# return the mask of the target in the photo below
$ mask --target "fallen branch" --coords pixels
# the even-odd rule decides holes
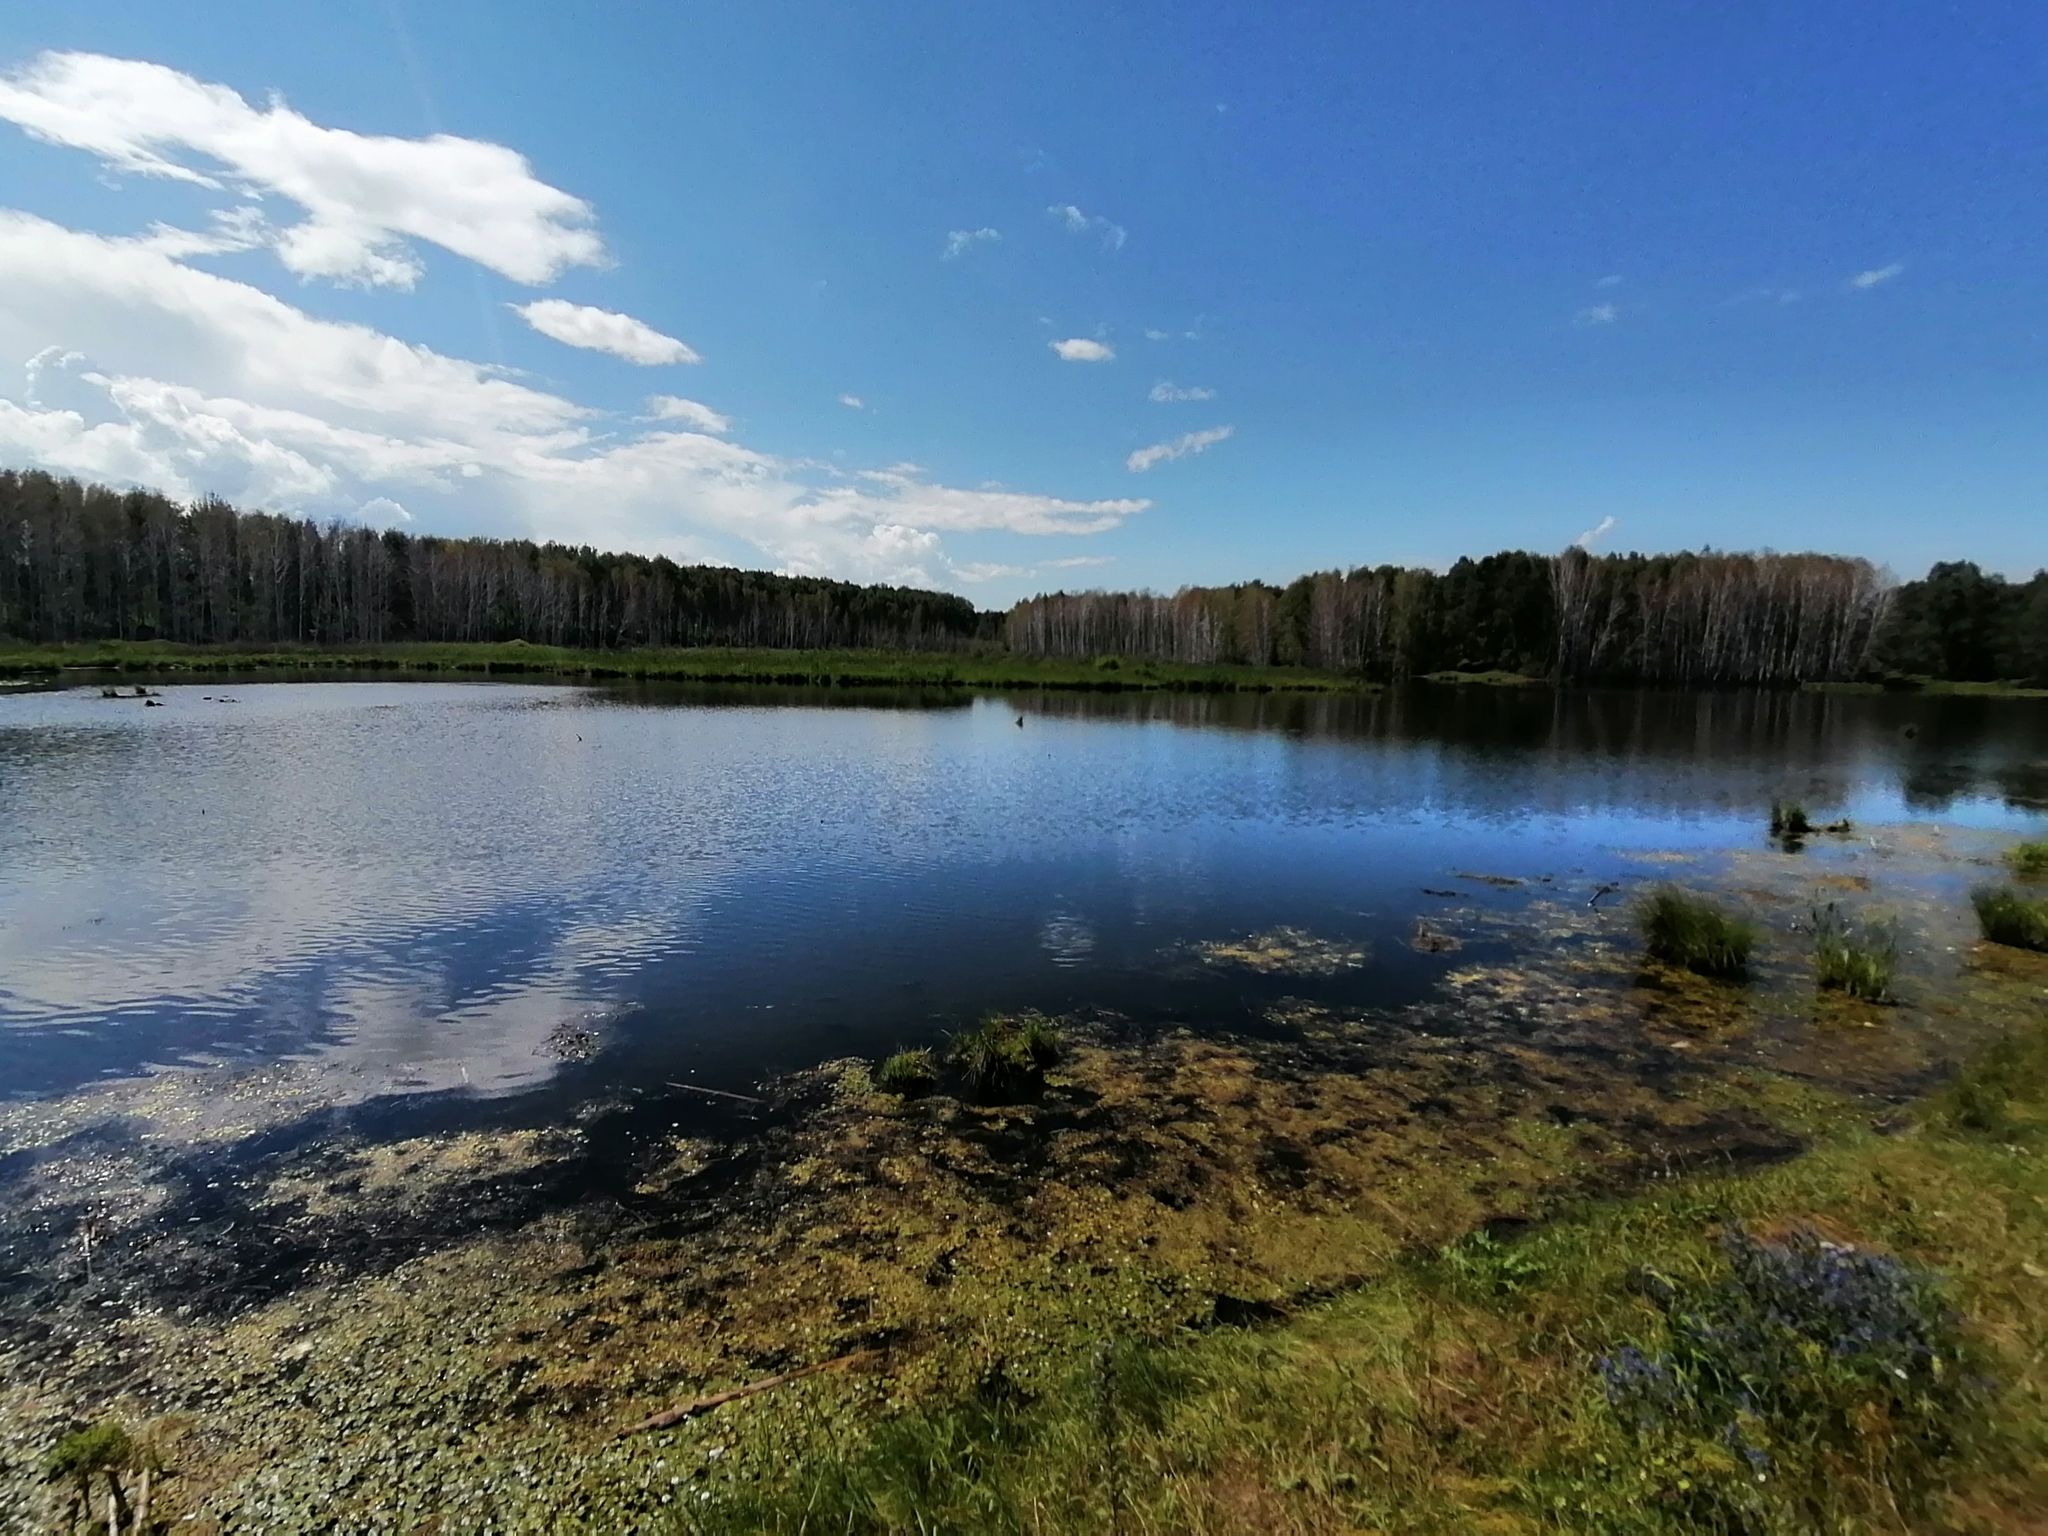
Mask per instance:
[[[883,1351],[869,1350],[831,1359],[721,1392],[699,1397],[677,1407],[661,1411],[621,1431],[622,1435],[665,1429],[730,1402],[773,1389],[806,1377],[863,1364],[881,1358]]]
[[[753,1096],[691,1084],[671,1081],[666,1084],[669,1088],[730,1099],[753,1104],[764,1104],[765,1100]]]

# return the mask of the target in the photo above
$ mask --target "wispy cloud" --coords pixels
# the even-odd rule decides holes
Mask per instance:
[[[1147,328],[1144,333],[1146,339],[1156,342],[1170,339],[1170,332],[1155,328]]]
[[[1612,514],[1604,517],[1598,525],[1583,532],[1571,542],[1574,546],[1582,550],[1590,551],[1596,543],[1617,526],[1617,520]]]
[[[955,230],[948,233],[942,253],[942,260],[956,259],[978,244],[999,242],[1002,238],[999,231],[990,226],[972,230]]]
[[[1062,361],[1073,362],[1101,363],[1114,360],[1115,352],[1111,347],[1097,340],[1086,338],[1071,338],[1052,342],[1048,345]]]
[[[1619,286],[1624,280],[1620,274],[1611,274],[1602,277],[1595,282],[1594,286],[1601,289],[1609,289]]]
[[[1126,460],[1126,468],[1133,473],[1144,473],[1159,464],[1204,452],[1208,448],[1233,436],[1234,426],[1225,426],[1189,433],[1171,441],[1152,445],[1134,452]]]
[[[650,414],[657,420],[679,422],[708,433],[722,435],[730,431],[732,423],[728,417],[697,401],[670,395],[658,395],[650,398],[647,403]]]
[[[1575,325],[1602,325],[1614,323],[1619,317],[1620,311],[1617,305],[1609,303],[1585,307],[1575,315]]]
[[[854,410],[864,410],[865,402],[861,397],[848,393],[843,393],[838,396],[838,401],[841,405]]]
[[[47,52],[0,82],[0,114],[39,140],[92,153],[117,172],[174,180],[213,191],[232,186],[244,196],[272,195],[306,210],[305,220],[264,234],[286,268],[302,277],[411,288],[424,270],[406,240],[430,241],[525,285],[548,283],[571,265],[600,265],[606,257],[587,202],[537,180],[524,157],[504,146],[441,134],[424,139],[371,136],[317,125],[275,98],[261,110],[225,86],[208,84],[161,65],[86,53]]]
[[[1096,232],[1105,251],[1119,249],[1126,243],[1127,232],[1123,227],[1100,215],[1089,215],[1077,206],[1069,204],[1049,206],[1047,214],[1059,220],[1070,233],[1081,234]]]
[[[1101,555],[1097,556],[1081,556],[1056,559],[1041,562],[1041,567],[1048,569],[1062,569],[1092,567],[1114,563],[1116,556]]]
[[[701,358],[690,346],[627,315],[557,299],[544,299],[522,306],[508,306],[538,332],[571,347],[604,352],[640,366],[700,363]]]
[[[1217,395],[1214,389],[1200,386],[1188,387],[1177,386],[1170,381],[1159,381],[1151,389],[1147,398],[1156,403],[1170,403],[1213,400]]]
[[[1882,267],[1861,272],[1849,279],[1849,288],[1856,290],[1868,290],[1889,282],[1903,273],[1906,265],[1900,261]]]

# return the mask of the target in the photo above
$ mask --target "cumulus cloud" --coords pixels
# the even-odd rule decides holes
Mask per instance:
[[[684,342],[664,334],[627,315],[557,299],[543,299],[521,306],[508,306],[538,332],[568,346],[604,352],[640,366],[699,363],[702,358]]]
[[[838,403],[850,409],[861,410],[865,408],[865,402],[861,397],[848,393],[842,393],[838,398]]]
[[[696,430],[721,435],[730,431],[731,423],[728,417],[697,401],[671,395],[658,395],[648,399],[649,412],[658,420],[680,422]]]
[[[984,227],[976,230],[955,230],[948,233],[942,253],[942,259],[956,259],[978,244],[999,242],[1001,238],[1000,232],[994,228]]]
[[[1575,323],[1581,325],[1601,325],[1614,323],[1619,317],[1619,307],[1613,304],[1600,304],[1581,309],[1575,317]]]
[[[393,527],[412,522],[412,516],[402,504],[388,496],[377,496],[363,502],[357,510],[357,520],[368,527]]]
[[[588,203],[536,179],[524,157],[501,145],[444,135],[415,140],[319,127],[275,97],[259,109],[225,86],[208,84],[161,65],[86,53],[48,52],[0,82],[0,115],[43,142],[93,153],[114,171],[295,202],[307,217],[278,230],[249,220],[244,233],[259,230],[287,268],[302,277],[410,288],[423,270],[407,240],[429,241],[524,284],[545,284],[570,266],[599,264],[605,256]],[[184,253],[199,254],[208,248],[189,244]]]
[[[1048,215],[1058,220],[1069,232],[1077,234],[1096,233],[1104,250],[1119,250],[1126,242],[1127,232],[1123,227],[1100,215],[1089,215],[1076,205],[1053,205],[1047,209]]]
[[[1062,361],[1094,363],[1112,361],[1115,356],[1114,350],[1102,342],[1087,338],[1070,338],[1049,343],[1050,347]]]
[[[382,497],[419,516],[423,496],[460,523],[484,531],[669,554],[677,559],[750,560],[797,572],[941,586],[966,580],[943,543],[954,532],[1075,537],[1109,530],[1150,505],[1142,499],[1083,500],[937,484],[908,465],[839,477],[720,438],[680,407],[654,408],[668,422],[622,436],[600,432],[597,415],[561,396],[362,325],[316,319],[258,288],[189,266],[146,241],[77,232],[23,213],[0,210],[0,356],[30,360],[14,399],[0,379],[0,458],[112,483],[152,485],[183,499],[214,489],[244,504],[351,517]]]
[[[1126,460],[1126,468],[1133,473],[1144,473],[1159,464],[1204,452],[1207,448],[1230,438],[1234,432],[1234,427],[1227,425],[1186,434],[1169,442],[1158,443],[1133,452]]]
[[[1153,386],[1147,398],[1156,403],[1171,403],[1214,400],[1217,391],[1207,387],[1180,387],[1169,381],[1160,381]]]
[[[1889,282],[1902,274],[1905,269],[1904,263],[1895,262],[1880,268],[1863,271],[1853,276],[1849,281],[1849,286],[1856,290],[1868,290]]]

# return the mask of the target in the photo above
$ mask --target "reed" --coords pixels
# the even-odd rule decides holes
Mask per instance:
[[[1816,978],[1820,989],[1841,991],[1868,1002],[1889,1001],[1898,959],[1897,932],[1888,925],[1852,920],[1832,902],[1813,911],[1816,958]]]
[[[1642,907],[1639,922],[1650,959],[1710,977],[1733,978],[1745,975],[1756,937],[1753,925],[1743,918],[1726,913],[1707,900],[1669,886],[1653,892]]]
[[[1058,1061],[1061,1046],[1057,1029],[1041,1015],[1032,1014],[1019,1018],[1002,1015],[991,1016],[980,1025],[952,1036],[949,1056],[976,1094],[987,1099],[1020,1096],[1038,1088],[1045,1068]]]

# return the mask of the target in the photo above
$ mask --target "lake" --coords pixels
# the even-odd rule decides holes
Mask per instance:
[[[1420,686],[1362,695],[1029,694],[1015,697],[383,681],[268,683],[226,679],[162,686],[159,707],[90,687],[0,694],[0,1084],[22,1098],[163,1070],[281,1061],[318,1074],[329,1098],[524,1096],[538,1114],[605,1090],[676,1081],[733,1091],[818,1060],[931,1043],[991,1010],[1087,1011],[1251,1030],[1279,997],[1343,1006],[1396,1006],[1429,997],[1449,968],[1502,942],[1481,933],[1456,957],[1412,946],[1417,920],[1631,885],[1656,874],[1645,853],[1759,847],[1774,795],[1868,828],[1928,819],[1988,830],[2038,827],[2048,803],[2048,701],[1895,695],[1594,692]],[[1352,957],[1317,974],[1206,964],[1203,946],[1300,929]]]

